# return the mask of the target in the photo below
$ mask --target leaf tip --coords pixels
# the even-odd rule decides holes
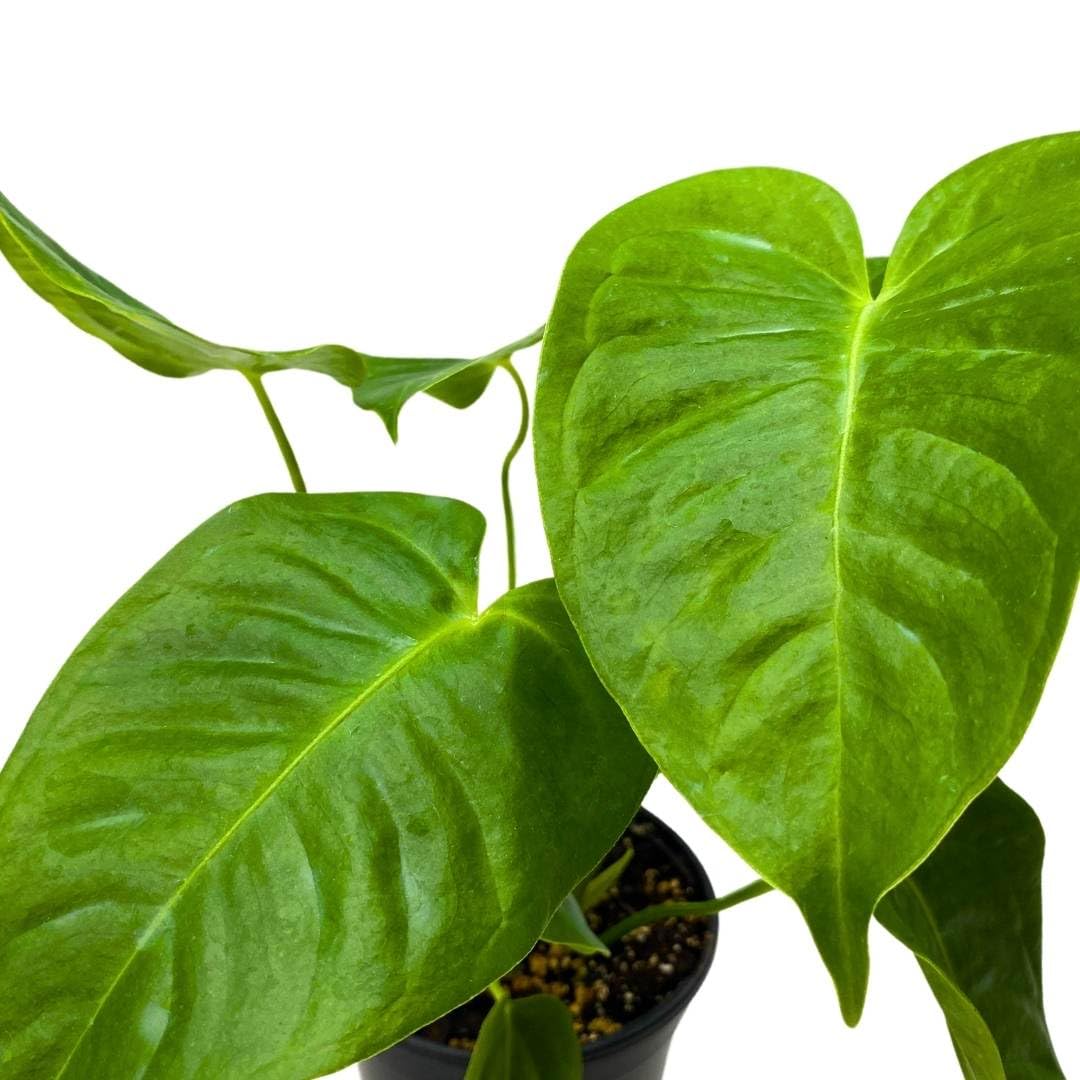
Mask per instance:
[[[859,1024],[864,1010],[869,980],[869,923],[873,911],[866,911],[862,904],[853,910],[850,899],[838,912],[831,904],[825,908],[817,908],[800,905],[822,959],[834,983],[843,1019],[848,1026],[853,1028]]]

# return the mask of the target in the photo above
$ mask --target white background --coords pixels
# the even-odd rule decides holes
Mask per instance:
[[[1006,20],[989,4],[900,4],[544,3],[52,3],[5,4],[2,21],[0,181],[7,195],[84,261],[183,325],[223,343],[284,349],[337,340],[368,351],[422,355],[478,354],[528,331],[545,319],[564,257],[585,227],[628,198],[686,174],[729,165],[768,164],[804,169],[836,185],[856,207],[870,254],[886,254],[907,210],[930,184],[976,155],[1019,138],[1080,127],[1075,5],[1026,1]],[[50,678],[93,620],[172,543],[229,500],[284,485],[284,471],[246,383],[226,373],[173,382],[143,372],[66,323],[0,265],[0,457],[4,490],[1,542],[3,694],[0,745],[5,754]],[[875,929],[870,997],[862,1026],[848,1031],[794,905],[774,895],[725,916],[716,968],[686,1019],[671,1059],[669,1080],[709,1077],[948,1078],[958,1074],[940,1015],[911,958]],[[389,488],[453,494],[482,506],[493,525],[484,558],[488,598],[503,586],[496,468],[515,426],[513,389],[503,380],[468,414],[425,399],[408,405],[397,450],[343,388],[314,375],[284,373],[268,380],[314,490]],[[1032,730],[1005,775],[1039,810],[1047,830],[1046,979],[1049,1015],[1065,1070],[1080,1068],[1074,972],[1080,963],[1075,815],[1080,630],[1068,636]],[[662,784],[648,801],[693,841],[722,890],[749,878],[738,859]],[[528,455],[515,471],[524,580],[549,572]],[[536,350],[521,362],[531,381]]]

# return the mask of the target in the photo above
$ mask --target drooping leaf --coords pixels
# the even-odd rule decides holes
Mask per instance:
[[[372,356],[337,344],[292,351],[258,351],[219,345],[184,330],[126,293],[72,257],[0,194],[0,250],[25,282],[77,326],[100,339],[143,368],[168,377],[185,377],[216,369],[238,370],[250,377],[286,369],[301,369],[328,375],[353,390],[356,403],[379,413],[396,440],[397,415],[407,398],[423,390],[460,409],[472,404],[484,391],[496,366],[515,351],[539,340],[540,332],[488,356],[475,359],[421,359]]]
[[[231,369],[255,376],[292,367],[326,374],[347,386],[358,387],[364,376],[364,356],[341,345],[326,345],[302,350],[279,352],[254,351],[215,344],[182,329],[80,263],[52,240],[0,193],[0,250],[25,283],[78,327],[104,341],[136,364],[159,375],[182,378],[215,369]]]
[[[367,364],[367,380],[353,392],[356,404],[379,414],[393,441],[397,441],[399,411],[408,399],[420,392],[426,392],[458,408],[468,407],[481,397],[497,365],[485,359],[413,359],[372,357]]]
[[[193,532],[126,594],[81,643],[37,709],[0,779],[0,1072],[8,1080],[128,1080],[131,1076],[303,1078],[324,1074],[387,1046],[481,990],[527,953],[566,894],[611,846],[635,811],[654,770],[587,662],[549,580],[517,589],[476,615],[477,554],[484,521],[464,504],[422,496],[380,495],[260,496],[227,509]]]
[[[581,1080],[583,1069],[581,1049],[573,1029],[569,1011],[561,1001],[550,995],[538,994],[520,999],[504,998],[497,1002],[485,1019],[466,1074],[466,1080]]]
[[[367,378],[354,392],[354,401],[362,407],[376,412],[382,419],[392,439],[396,442],[398,437],[398,420],[401,409],[411,397],[423,392],[457,408],[464,408],[473,404],[484,392],[496,368],[507,361],[514,353],[539,342],[543,334],[543,326],[538,331],[488,355],[474,359],[429,360],[377,357],[368,357],[366,363]]]
[[[597,669],[661,768],[704,816],[765,878],[798,900],[834,978],[849,1022],[860,1016],[867,976],[866,931],[877,900],[921,861],[973,797],[994,778],[1027,726],[1061,636],[1077,580],[1080,499],[1080,135],[1063,135],[1016,145],[976,161],[932,189],[908,218],[876,298],[872,296],[855,217],[840,195],[811,177],[773,169],[734,170],[695,177],[645,196],[605,218],[584,237],[570,258],[545,338],[537,405],[537,459],[545,518],[561,593]]]
[[[634,857],[635,852],[632,846],[628,846],[619,858],[582,883],[575,893],[583,910],[587,913],[603,901],[614,887],[618,885],[625,871]]]
[[[1041,870],[1045,838],[1035,812],[999,779],[974,801],[933,854],[912,875],[886,896],[876,912],[881,923],[914,952],[944,1013],[966,1080],[1065,1080],[1053,1050],[1043,1007],[1041,975]]]
[[[609,956],[610,950],[592,929],[580,903],[574,895],[570,894],[566,897],[549,922],[542,936],[543,940],[554,944],[565,945],[584,955],[599,953]]]

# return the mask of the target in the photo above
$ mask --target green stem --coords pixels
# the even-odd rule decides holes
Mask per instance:
[[[244,372],[245,376],[252,387],[274,436],[289,473],[294,490],[298,493],[304,493],[307,489],[295,455],[279,417],[264,387],[261,376],[257,373]]]
[[[509,589],[515,588],[517,575],[516,570],[516,547],[514,518],[510,487],[510,470],[514,459],[524,443],[527,436],[530,416],[529,402],[526,388],[510,357],[506,356],[500,364],[512,378],[518,391],[521,413],[519,428],[513,443],[503,462],[501,478],[501,484],[506,536]],[[531,339],[521,339],[528,344],[534,344],[544,332],[542,327]],[[525,347],[520,343],[510,349]]]
[[[487,987],[487,991],[496,1002],[498,1002],[510,996],[509,990],[503,986],[501,982],[497,980]]]
[[[600,937],[609,948],[616,944],[625,936],[637,928],[674,917],[703,916],[712,915],[769,892],[773,887],[761,879],[723,897],[705,901],[672,902],[650,906],[632,914],[603,933]]]
[[[504,346],[487,355],[481,359],[501,364],[510,360],[514,354],[540,342],[543,338],[546,328],[546,323],[527,335],[510,344]]]

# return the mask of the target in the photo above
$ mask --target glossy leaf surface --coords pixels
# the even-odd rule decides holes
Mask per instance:
[[[561,1001],[550,995],[538,994],[520,999],[505,998],[496,1003],[485,1019],[466,1074],[466,1080],[581,1080],[583,1069],[581,1050],[573,1028],[569,1011]]]
[[[645,196],[610,215],[584,236],[569,260],[545,339],[537,404],[536,447],[544,514],[561,593],[597,669],[662,769],[707,820],[767,879],[798,900],[837,984],[847,1020],[860,1016],[868,972],[866,928],[877,901],[923,859],[1008,757],[1027,725],[1062,634],[1077,579],[1080,469],[1080,135],[1062,135],[1009,147],[972,163],[934,188],[910,214],[874,298],[853,213],[836,191],[805,175],[770,169],[733,170],[695,177]]]
[[[182,378],[215,369],[230,369],[257,375],[289,368],[303,369],[326,374],[351,388],[360,384],[364,375],[364,356],[341,345],[327,345],[301,350],[278,352],[253,351],[215,344],[182,329],[80,263],[52,240],[0,193],[0,250],[25,283],[78,327],[104,341],[136,364],[160,375]]]
[[[598,953],[609,954],[610,950],[592,929],[582,906],[574,895],[569,894],[552,917],[542,936],[544,941],[567,946],[582,954],[587,955]]]
[[[654,769],[591,670],[549,580],[517,589],[476,615],[476,574],[483,518],[464,504],[420,495],[261,496],[229,507],[186,538],[121,599],[81,643],[37,709],[0,780],[0,1074],[11,1080],[227,1077],[298,1078],[322,1075],[389,1045],[478,992],[528,952],[565,895],[611,846],[636,810]]]
[[[881,922],[914,953],[945,1015],[966,1080],[1065,1080],[1052,1046],[1044,1012],[1041,976],[1042,927],[1041,904],[1041,873],[1044,844],[1042,828],[1034,811],[999,779],[974,801],[930,858],[883,900],[876,913]]]
[[[392,439],[397,442],[399,414],[406,402],[418,393],[424,392],[457,408],[465,408],[473,404],[484,392],[496,368],[510,359],[514,353],[537,343],[544,333],[541,329],[489,355],[473,359],[446,359],[442,360],[371,357],[366,358],[366,380],[353,394],[357,405],[375,412],[381,417]]]
[[[115,286],[71,256],[0,194],[0,250],[27,284],[77,326],[100,339],[143,368],[168,377],[185,377],[216,369],[236,370],[253,377],[285,369],[302,369],[324,374],[353,389],[356,404],[378,412],[396,440],[398,412],[407,399],[422,390],[460,409],[473,404],[484,391],[496,366],[518,349],[540,340],[535,334],[496,353],[476,359],[427,359],[372,356],[337,344],[292,351],[255,351],[216,344],[184,330]]]

